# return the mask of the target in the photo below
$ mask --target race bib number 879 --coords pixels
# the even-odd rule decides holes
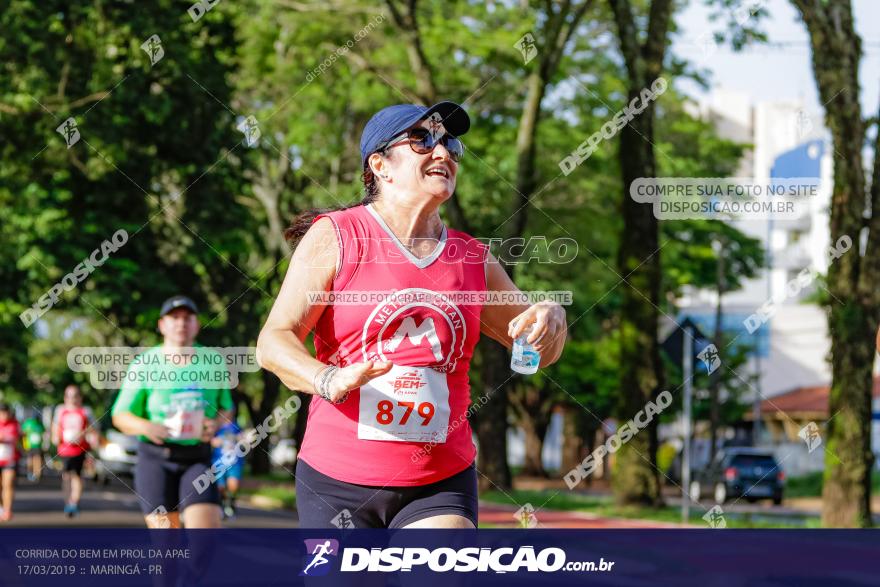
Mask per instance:
[[[388,373],[375,379],[361,387],[358,430],[358,438],[368,440],[379,440],[445,443],[450,413],[449,392],[445,374],[426,367],[412,367],[395,365]]]

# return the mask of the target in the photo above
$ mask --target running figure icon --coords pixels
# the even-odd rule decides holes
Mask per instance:
[[[303,571],[303,575],[307,575],[310,569],[327,563],[330,561],[323,555],[330,554],[335,554],[334,550],[331,547],[331,540],[326,540],[325,542],[317,544],[311,554],[315,556],[314,557],[311,562],[307,565]]]

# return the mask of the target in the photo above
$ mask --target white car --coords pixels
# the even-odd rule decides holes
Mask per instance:
[[[281,439],[270,451],[270,460],[272,464],[279,466],[292,466],[296,463],[297,451],[293,439]]]
[[[107,431],[102,443],[98,450],[98,456],[95,468],[97,482],[105,485],[109,484],[111,478],[124,475],[132,477],[135,466],[138,441],[137,437],[126,435],[112,429]]]

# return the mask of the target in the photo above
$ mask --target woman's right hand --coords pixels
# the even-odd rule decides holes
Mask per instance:
[[[339,401],[352,390],[358,388],[373,379],[389,372],[394,365],[390,362],[368,361],[363,363],[355,363],[339,369],[333,374],[328,385],[328,391],[332,402]]]
[[[164,444],[165,439],[169,437],[170,433],[169,429],[160,423],[147,421],[143,425],[141,434],[146,437],[155,444]]]

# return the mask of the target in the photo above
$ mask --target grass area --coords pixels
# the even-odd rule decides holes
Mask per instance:
[[[268,473],[257,475],[249,473],[245,475],[240,491],[241,495],[248,497],[257,497],[272,501],[274,506],[289,509],[295,509],[295,488],[293,476],[285,470],[273,470]]]
[[[276,502],[282,507],[286,509],[294,509],[296,501],[294,488],[292,484],[288,486],[272,485],[263,485],[256,487],[242,487],[240,494],[246,496],[252,497],[256,496],[270,499]]]
[[[786,480],[785,491],[785,496],[789,498],[802,497],[821,497],[823,482],[823,472],[818,472],[798,477],[793,477]],[[875,494],[880,490],[880,472],[874,471],[872,474],[872,493]]]
[[[790,478],[785,481],[785,497],[791,498],[800,497],[817,497],[821,496],[823,481],[823,472],[817,472],[802,476]]]
[[[547,509],[570,511],[577,511],[605,517],[653,520],[653,521],[677,523],[681,521],[681,512],[679,508],[667,506],[656,509],[638,506],[617,506],[611,497],[581,495],[567,492],[554,494],[554,491],[535,491],[513,490],[507,494],[495,491],[485,493],[480,497],[484,501],[508,505],[512,505],[511,496],[518,506],[529,502],[537,510],[536,514],[540,522],[540,509]],[[724,513],[728,528],[799,528],[819,527],[819,520],[814,518],[769,520],[763,515]],[[707,525],[702,516],[706,513],[700,508],[691,508],[689,522],[698,525]]]
[[[283,470],[273,470],[268,473],[256,475],[249,473],[245,476],[250,479],[265,482],[272,482],[276,483],[281,482],[288,482],[293,483],[293,477],[290,472]]]

